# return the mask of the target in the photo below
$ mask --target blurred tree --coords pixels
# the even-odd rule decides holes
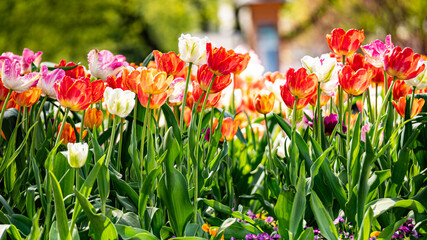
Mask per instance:
[[[392,42],[403,47],[407,46],[412,47],[415,51],[423,54],[427,54],[427,0],[407,0],[403,1],[399,0],[298,0],[284,4],[283,12],[286,22],[282,36],[282,40],[289,41],[314,28],[326,30],[325,34],[329,32],[334,28],[342,28],[347,29],[351,28],[364,29],[366,37],[365,44],[373,40],[378,38],[384,41],[385,35],[392,34]]]
[[[42,61],[58,62],[63,58],[68,60],[87,64],[87,53],[94,48],[111,50],[114,54],[124,54],[129,62],[141,62],[146,55],[154,49],[165,51],[177,50],[177,40],[181,33],[193,31],[212,30],[206,27],[215,27],[216,20],[217,1],[205,0],[164,0],[160,1],[144,0],[77,0],[67,1],[45,0],[2,0],[0,7],[0,14],[3,18],[0,22],[0,52],[10,51],[20,55],[25,47],[35,51],[43,51]]]

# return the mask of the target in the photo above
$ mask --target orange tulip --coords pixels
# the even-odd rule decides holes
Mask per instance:
[[[111,75],[107,77],[107,86],[113,89],[119,88],[123,90],[128,90],[124,84],[123,79],[123,77],[121,75],[117,77]]]
[[[84,121],[84,126],[89,129],[92,130],[95,128],[96,129],[102,124],[103,118],[103,112],[100,110],[95,109],[97,108],[91,108],[86,111]]]
[[[316,92],[318,83],[318,79],[315,73],[309,75],[307,74],[307,70],[305,68],[301,68],[296,71],[292,68],[289,68],[289,69],[286,74],[286,80],[287,80],[285,85],[288,89],[290,93],[294,96],[298,97],[300,99],[308,98],[310,97]]]
[[[166,91],[162,92],[158,94],[152,94],[151,96],[149,108],[152,109],[157,109],[161,107],[167,100],[168,98],[172,93],[174,89],[172,88],[171,88]],[[150,94],[146,92],[144,92],[140,84],[138,87],[138,99],[142,106],[147,107]]]
[[[412,118],[419,113],[420,113],[425,102],[425,100],[423,99],[419,99],[415,98],[413,101],[413,104],[410,118]],[[406,97],[401,97],[398,101],[398,102],[393,101],[393,104],[400,116],[405,117],[406,99]]]
[[[159,94],[165,92],[174,79],[172,75],[168,77],[166,72],[162,71],[158,71],[157,69],[151,69],[143,68],[140,73],[139,78],[140,86],[138,86],[138,93],[140,87],[142,91],[143,91],[148,94]]]
[[[187,99],[187,106],[193,107],[193,104],[197,104],[198,100],[202,97],[203,91],[200,87],[200,85],[195,81],[192,82],[193,88],[192,92],[189,92]],[[217,104],[221,97],[221,92],[217,92],[219,93],[214,93],[208,94],[208,98],[206,104],[205,109],[211,108]],[[206,93],[200,101],[199,105],[197,107],[197,112],[200,112],[207,93]]]
[[[358,49],[365,38],[364,34],[364,30],[358,31],[360,30],[351,29],[346,32],[343,29],[339,28],[337,29],[333,29],[332,33],[326,35],[327,42],[330,48],[335,54],[340,55],[349,55],[353,53]]]
[[[210,71],[207,65],[205,65],[207,64],[200,66],[197,72],[197,80],[201,88],[205,91],[207,91],[210,84],[214,75],[214,73]],[[215,76],[215,78],[211,88],[210,93],[217,93],[221,91],[231,84],[232,80],[230,76],[230,74],[222,76],[219,75]]]
[[[159,51],[155,50],[153,53],[157,67],[158,70],[166,72],[168,76],[178,74],[184,67],[185,66],[185,62],[178,57],[175,52],[163,53]]]
[[[264,81],[268,81],[273,83],[278,79],[285,79],[285,75],[277,71],[275,72],[269,72],[265,73],[264,77]]]
[[[90,104],[94,103],[95,98],[99,100],[103,95],[105,88],[104,82],[102,80],[98,80],[91,82],[89,78],[85,77],[74,80],[67,76],[64,76],[60,81],[56,82],[54,86],[58,101],[63,107],[69,108],[73,111],[79,111],[87,109]]]
[[[224,138],[228,141],[231,141],[234,137],[236,134],[239,127],[239,122],[238,120],[234,120],[230,117],[226,117],[228,118],[224,118],[222,124],[221,128],[222,138]]]
[[[183,120],[187,127],[189,127],[191,119],[192,114],[191,113],[191,108],[186,105],[185,107]]]
[[[66,122],[63,129],[60,139],[63,139],[62,144],[66,145],[69,143],[75,143],[76,141],[76,136],[74,128],[70,124]],[[84,132],[83,130],[83,134],[82,138],[84,138],[86,136],[87,132],[86,129]],[[62,123],[60,123],[58,127],[58,131],[57,134],[59,133]],[[77,132],[81,132],[81,128],[80,127],[76,127]]]
[[[238,55],[240,59],[241,60],[236,68],[232,73],[237,74],[239,74],[243,72],[247,67],[251,57],[250,57],[249,53],[244,53],[246,54],[240,54]]]
[[[349,94],[354,95],[356,96],[361,94],[369,87],[371,78],[373,73],[372,69],[368,69],[362,68],[356,71],[355,71],[348,65],[347,65],[340,71],[339,76],[339,82],[344,91]]]
[[[222,47],[218,48],[212,48],[212,43],[206,43],[207,57],[207,64],[210,70],[215,74],[221,76],[227,75],[231,73],[237,73],[238,71],[242,71],[246,68],[242,62],[246,61],[247,57],[242,54],[235,53],[233,50],[226,50]]]
[[[140,82],[140,76],[141,72],[137,70],[135,70],[131,72],[130,73],[128,69],[124,69],[121,74],[121,76],[124,88],[123,90],[129,90],[135,93],[139,92],[138,91],[138,86]]]
[[[331,97],[331,96],[321,94],[320,99],[320,107],[322,107],[326,105],[329,101]],[[310,99],[310,104],[313,106],[315,106],[317,101],[317,92],[315,92],[315,93]]]
[[[412,90],[410,86],[406,84],[404,80],[396,80],[394,85],[393,88],[392,95],[393,93],[393,100],[397,101],[402,97],[406,97],[407,95],[412,93]]]
[[[43,91],[39,88],[35,87],[31,87],[30,89],[21,93],[13,92],[12,91],[11,97],[17,105],[21,106],[22,107],[29,107],[35,104],[38,100],[42,92]]]
[[[294,108],[295,98],[289,91],[285,84],[280,87],[281,89],[281,95],[282,99],[288,108],[292,109]],[[296,108],[298,110],[302,109],[307,106],[310,100],[309,98],[298,98]]]
[[[1,73],[0,75],[0,101],[4,101],[6,98],[10,90],[8,88],[4,87],[3,83],[1,79]]]
[[[262,90],[255,96],[254,103],[255,108],[257,111],[258,112],[262,114],[266,114],[272,111],[274,106],[275,100],[275,98],[274,93],[270,92],[266,90]]]
[[[421,55],[415,54],[411,48],[406,48],[402,50],[399,45],[391,50],[387,50],[385,54],[384,61],[384,68],[387,73],[388,74],[397,78],[401,80],[406,80],[414,78],[424,70],[426,66],[424,64],[418,67],[418,63],[421,58]]]

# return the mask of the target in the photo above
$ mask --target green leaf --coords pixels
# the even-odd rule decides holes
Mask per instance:
[[[294,198],[292,206],[291,217],[292,221],[290,221],[289,227],[289,231],[292,236],[297,236],[299,226],[303,226],[302,222],[305,212],[306,201],[306,197],[305,188],[306,188],[305,169],[304,164],[301,164],[299,179],[297,186],[297,191]]]
[[[369,203],[368,207],[372,208],[374,215],[375,219],[377,217],[388,210],[392,208],[399,207],[409,209],[414,211],[418,213],[424,213],[426,210],[423,205],[419,202],[415,200],[411,199],[406,199],[402,200],[401,198],[383,198],[372,202],[373,203]]]
[[[145,210],[147,205],[149,195],[153,193],[154,188],[156,185],[156,180],[158,176],[162,173],[162,171],[161,167],[157,167],[151,171],[146,179],[145,179],[139,195],[138,208],[138,213],[140,220],[144,219]],[[147,226],[143,226],[144,228]]]
[[[381,232],[377,237],[376,239],[379,240],[388,240],[392,239],[393,236],[395,231],[407,220],[407,217],[396,222],[391,224],[388,226],[383,230]]]
[[[57,223],[58,222],[54,221],[51,226],[49,234],[49,239],[52,240],[61,240],[57,227]],[[71,238],[74,240],[79,240],[80,238],[78,231],[76,226],[74,226]]]
[[[311,192],[310,202],[311,208],[315,217],[315,218],[320,230],[325,237],[330,240],[337,240],[339,239],[337,231],[335,226],[329,214],[324,207],[322,203],[314,191]]]
[[[0,224],[0,239],[3,240],[6,235],[6,232],[11,238],[12,239],[17,240],[21,240],[22,238],[18,230],[14,225],[6,224]]]
[[[314,239],[314,235],[313,228],[310,227],[310,228],[305,229],[301,234],[298,239],[299,240],[312,240]]]
[[[142,66],[146,67],[147,65],[148,67],[149,62],[154,59],[153,53],[152,51],[149,55],[148,54],[144,60],[143,59]]]
[[[39,225],[39,220],[41,209],[39,209],[37,213],[38,214],[35,214],[32,220],[33,223],[30,234],[28,235],[27,239],[32,240],[38,240],[40,238],[41,234],[40,228]]]
[[[68,226],[68,220],[63,198],[60,186],[54,174],[50,171],[49,172],[51,179],[53,192],[54,196],[54,200],[55,210],[58,227],[58,229],[61,239],[65,240],[66,239],[71,239]]]
[[[369,239],[370,235],[372,222],[373,218],[373,211],[370,207],[366,213],[361,226],[359,229],[358,238],[358,240],[364,240]]]
[[[90,221],[90,226],[89,224],[90,231],[89,235],[96,239],[118,239],[118,237],[116,229],[112,223],[108,218],[101,214],[95,214],[92,209],[94,208],[85,197],[80,192],[75,189],[74,192],[83,209]]]
[[[135,228],[128,226],[119,224],[115,224],[115,227],[120,237],[125,240],[131,239],[134,240],[158,240],[158,238],[153,235],[149,232],[145,230],[139,228]]]
[[[289,239],[289,230],[291,222],[291,216],[293,204],[294,196],[296,195],[289,190],[283,190],[280,194],[274,209],[275,215],[277,216],[278,226],[278,231],[279,235],[286,239]]]

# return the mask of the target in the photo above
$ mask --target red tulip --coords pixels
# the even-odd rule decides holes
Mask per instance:
[[[307,74],[307,70],[305,68],[301,68],[296,71],[292,68],[291,68],[287,71],[286,76],[286,80],[287,80],[285,85],[288,89],[290,93],[294,96],[298,97],[300,99],[308,98],[312,96],[316,92],[318,83],[318,79],[315,73],[309,75]]]
[[[83,66],[80,65],[70,70],[66,70],[65,73],[65,75],[70,77],[71,78],[77,79],[81,77],[90,77],[90,76],[89,72],[87,75],[86,73]],[[70,67],[75,66],[77,65],[73,62],[68,62],[67,64],[66,60],[62,59],[58,65],[55,65],[55,67]]]
[[[358,49],[365,38],[364,34],[364,30],[358,31],[360,30],[351,29],[346,32],[343,29],[339,28],[332,30],[331,34],[327,34],[326,37],[328,44],[330,48],[335,54],[342,55],[349,55],[353,53]]]
[[[412,118],[419,113],[420,113],[425,102],[425,100],[423,99],[419,99],[415,98],[413,101],[413,104],[410,118]],[[401,97],[398,101],[398,102],[393,101],[393,104],[400,116],[405,117],[406,99],[406,97]]]
[[[10,90],[8,88],[4,87],[3,83],[1,79],[1,75],[0,78],[0,101],[4,101],[6,99],[8,94]]]
[[[418,63],[421,58],[421,55],[415,54],[411,48],[406,48],[402,50],[399,45],[391,50],[387,50],[385,54],[384,61],[384,66],[385,70],[388,74],[401,80],[406,80],[414,78],[424,70],[426,66],[424,64],[418,67]]]
[[[284,85],[280,87],[281,91],[281,95],[282,99],[288,108],[293,109],[295,100],[295,97],[291,94],[286,86],[287,85]],[[310,100],[309,98],[298,98],[296,108],[298,110],[302,109],[307,106]]]
[[[412,90],[410,86],[406,84],[404,80],[396,80],[394,85],[392,95],[393,93],[393,100],[397,101],[402,97],[406,97],[407,95],[412,93]]]
[[[167,73],[167,75],[175,75],[179,73],[184,67],[185,66],[185,62],[178,57],[175,52],[163,53],[159,51],[155,50],[153,53],[157,67],[158,71],[163,71]]]
[[[340,71],[339,76],[339,82],[341,86],[345,92],[351,95],[355,95],[356,96],[361,94],[369,87],[373,72],[370,68],[368,69],[362,68],[356,71],[355,71],[348,65],[347,65]]]
[[[200,66],[197,72],[197,81],[202,89],[205,91],[207,91],[210,84],[214,75],[214,73],[210,71],[207,65],[205,65],[207,64]],[[231,84],[232,80],[230,76],[230,74],[222,76],[218,75],[216,75],[216,76],[213,83],[211,88],[210,93],[217,93],[221,91]]]
[[[195,81],[192,82],[193,89],[187,96],[187,103],[186,105],[192,108],[193,104],[197,104],[198,100],[202,97],[203,91],[200,87],[200,85]],[[219,93],[212,93],[210,94],[206,93],[200,101],[199,105],[197,107],[197,112],[200,112],[203,104],[204,98],[205,100],[206,95],[208,95],[208,98],[206,104],[205,109],[211,108],[217,104],[221,97],[221,92],[217,92]]]
[[[212,43],[206,43],[207,57],[207,64],[210,70],[215,74],[221,76],[227,75],[231,73],[238,73],[242,71],[246,68],[245,63],[247,60],[246,54],[240,54],[236,53],[232,50],[226,50],[222,47],[218,48],[212,48]]]

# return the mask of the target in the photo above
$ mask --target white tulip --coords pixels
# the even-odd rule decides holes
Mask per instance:
[[[112,114],[120,116],[122,118],[124,118],[129,115],[129,113],[133,110],[135,103],[135,93],[132,92],[128,90],[123,90],[119,88],[115,89],[113,89],[109,87],[108,86],[105,90],[104,95],[104,102],[109,112]]]
[[[68,161],[69,165],[73,168],[80,168],[85,164],[88,154],[88,144],[86,143],[68,143],[67,148],[68,146]]]
[[[179,39],[178,46],[179,48],[180,58],[184,61],[188,63],[192,63],[196,65],[202,65],[206,64],[207,60],[206,55],[206,43],[209,41],[207,37],[202,38],[202,39],[197,37],[193,37],[189,34],[181,34],[181,36]]]
[[[426,72],[427,67],[426,67],[423,72],[422,72],[419,74],[414,78],[407,80],[405,80],[405,83],[413,88],[414,87],[418,90],[423,89],[427,87],[427,70]],[[427,61],[420,60],[418,63],[418,67],[419,67],[423,64],[425,64],[427,66]]]
[[[337,63],[336,58],[334,58],[324,54],[320,58],[318,57],[313,58],[313,57],[308,56],[304,56],[301,60],[303,67],[307,69],[309,74],[314,73],[317,75],[319,83],[320,82],[327,82],[332,79],[330,78],[337,72],[336,69]]]

